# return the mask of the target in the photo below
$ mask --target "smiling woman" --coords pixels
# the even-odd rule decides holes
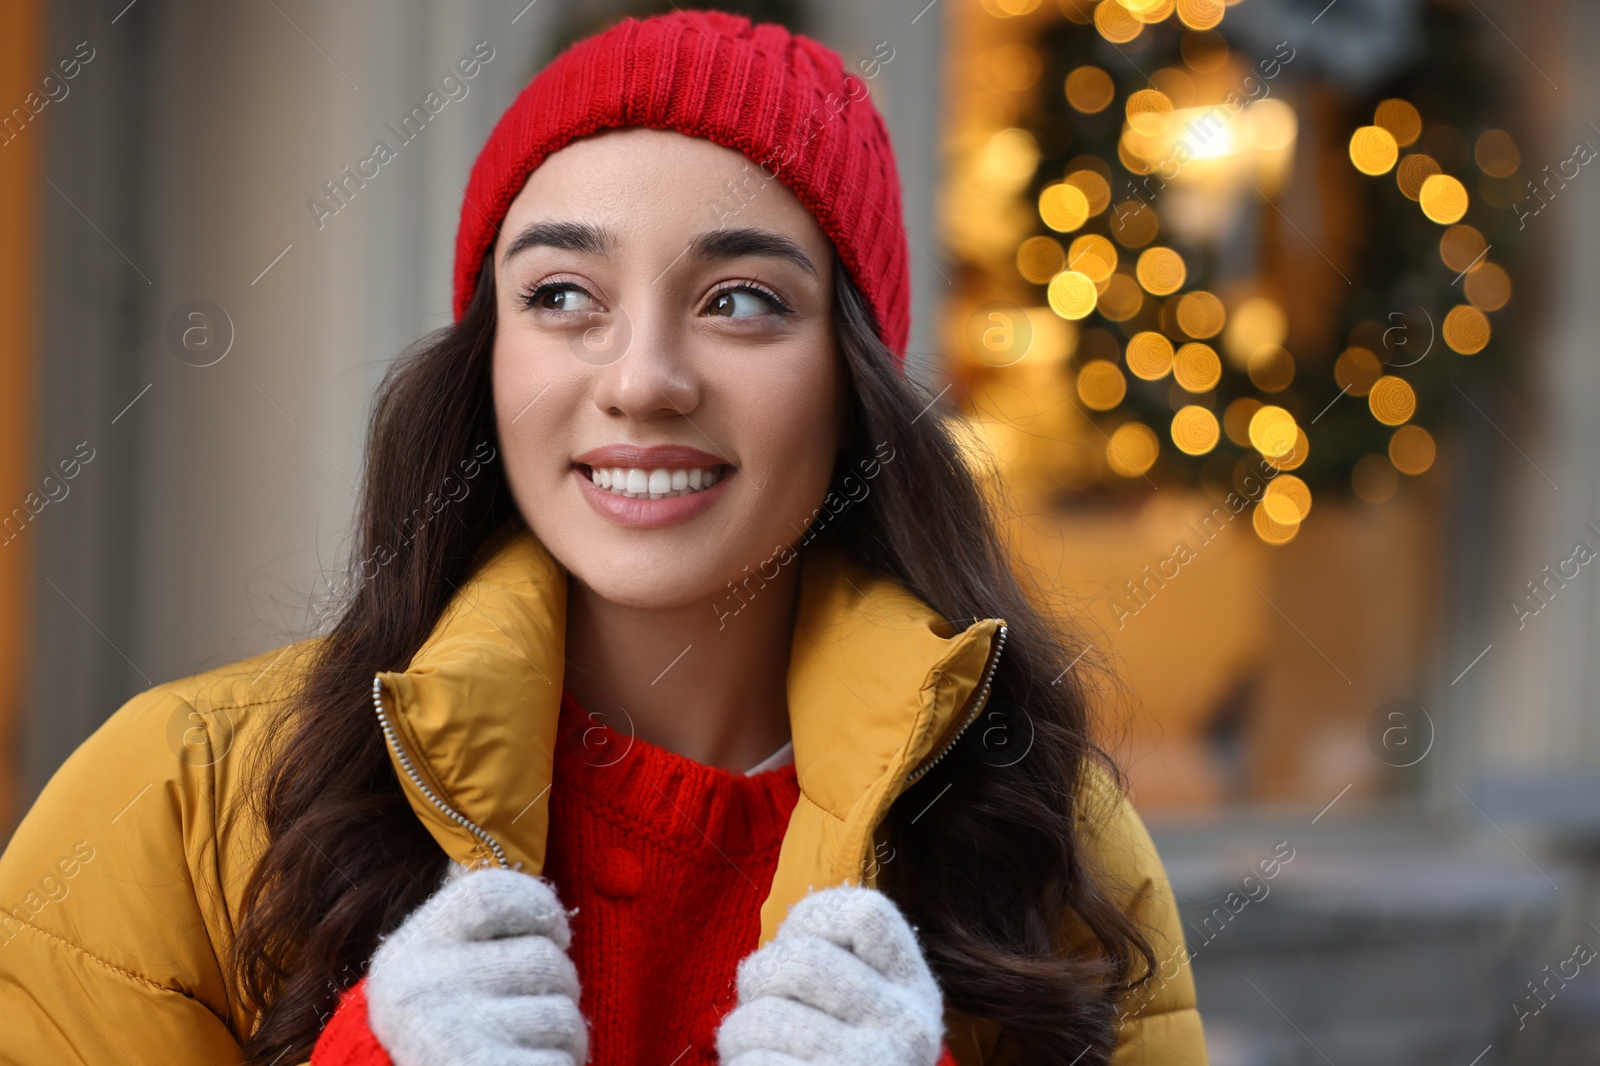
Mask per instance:
[[[355,559],[375,552],[485,440],[497,447],[472,491],[398,543],[386,565],[363,577],[329,635],[148,690],[127,704],[61,769],[0,860],[0,903],[29,892],[65,841],[117,830],[66,906],[22,912],[0,954],[0,998],[11,1044],[29,1061],[99,1060],[105,1031],[129,1061],[353,1064],[821,1062],[867,1066],[1205,1062],[1178,914],[1158,858],[1093,733],[1081,641],[1043,618],[1019,588],[992,515],[945,417],[904,374],[910,294],[895,163],[881,117],[847,86],[838,55],[782,28],[706,11],[621,24],[573,47],[533,80],[489,137],[464,196],[455,275],[455,322],[394,366],[373,408]],[[709,230],[698,208],[754,161],[782,160],[733,225]],[[998,715],[1034,738],[1024,755],[986,751]],[[754,570],[762,592],[725,606]]]

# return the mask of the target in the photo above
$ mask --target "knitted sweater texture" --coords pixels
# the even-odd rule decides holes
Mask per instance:
[[[759,946],[759,909],[771,885],[784,833],[800,792],[793,761],[748,776],[708,766],[633,737],[627,724],[588,714],[568,692],[562,701],[553,771],[545,873],[557,886],[561,901],[571,912],[571,956],[581,981],[581,1012],[590,1023],[590,1063],[599,1066],[644,1064],[717,1065],[715,1034],[723,1016],[736,1006],[736,965]],[[312,1053],[312,1066],[393,1066],[368,1025],[364,980],[346,992]],[[947,1046],[936,1066],[958,1066]]]

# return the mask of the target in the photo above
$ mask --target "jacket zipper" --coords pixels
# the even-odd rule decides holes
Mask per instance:
[[[446,803],[427,786],[415,769],[384,709],[382,698],[382,683],[380,675],[375,675],[373,687],[373,701],[379,723],[388,744],[400,762],[406,774],[421,793],[446,816],[469,831],[491,851],[501,867],[507,868],[511,866],[501,845],[486,831]]]
[[[980,686],[973,698],[975,703],[953,734],[938,752],[909,773],[906,779],[907,784],[915,782],[929,771],[949,753],[965,731],[980,716],[990,697],[993,679],[1007,635],[1007,627],[1003,622],[997,630]]]

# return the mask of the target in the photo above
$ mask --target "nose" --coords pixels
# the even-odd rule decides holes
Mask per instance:
[[[691,413],[699,404],[701,387],[699,377],[688,354],[684,330],[669,311],[659,305],[641,308],[631,317],[620,309],[613,313],[598,343],[611,346],[603,361],[593,358],[589,361],[599,363],[594,382],[594,401],[603,413],[645,421]]]

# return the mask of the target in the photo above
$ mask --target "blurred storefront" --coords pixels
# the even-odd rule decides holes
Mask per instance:
[[[1286,0],[979,0],[954,6],[941,232],[951,260],[941,342],[977,461],[1011,512],[1019,569],[1117,672],[1106,688],[1106,742],[1121,754],[1183,898],[1216,1062],[1592,1062],[1600,984],[1574,966],[1557,999],[1540,966],[1600,937],[1593,869],[1597,806],[1593,647],[1600,584],[1583,582],[1588,560],[1600,557],[1593,421],[1570,391],[1600,396],[1593,358],[1564,331],[1593,311],[1563,303],[1597,275],[1593,251],[1563,235],[1594,217],[1595,191],[1581,186],[1600,133],[1586,121],[1582,50],[1565,52],[1553,24],[1592,44],[1600,24],[1576,7],[1494,8],[1456,2],[1299,3]],[[1241,900],[1239,881],[1274,846],[1298,855],[1279,883]],[[1539,638],[1523,633],[1559,604],[1567,612]],[[1560,203],[1568,222],[1538,228]]]

